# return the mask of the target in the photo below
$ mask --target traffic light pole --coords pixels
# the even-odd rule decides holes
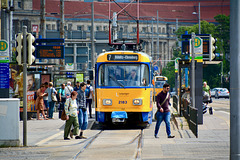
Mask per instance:
[[[25,26],[23,26],[23,145],[26,146],[27,146],[27,41],[26,37],[27,31],[27,27]]]

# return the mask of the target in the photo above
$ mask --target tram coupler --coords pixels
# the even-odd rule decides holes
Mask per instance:
[[[112,121],[114,123],[118,122],[116,123],[122,123],[126,122],[127,117],[128,119],[127,112],[123,111],[113,111],[111,115]]]

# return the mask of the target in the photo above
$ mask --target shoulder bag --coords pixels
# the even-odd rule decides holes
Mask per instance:
[[[65,108],[62,112],[61,116],[61,120],[67,120],[67,116],[65,110]],[[70,101],[69,99],[69,102],[68,111],[70,106]]]
[[[52,101],[57,102],[56,94],[54,93],[53,92],[53,87],[52,90],[51,97]]]

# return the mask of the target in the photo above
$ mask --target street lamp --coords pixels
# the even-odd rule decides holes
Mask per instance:
[[[196,12],[191,13],[196,15],[197,14],[198,14],[198,18],[199,28],[199,34],[201,34],[201,28],[200,17],[200,1],[199,3],[199,7],[198,11],[199,11],[198,13]]]

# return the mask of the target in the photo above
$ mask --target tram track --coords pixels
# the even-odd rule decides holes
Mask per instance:
[[[85,143],[84,145],[80,150],[74,157],[73,159],[75,159],[73,160],[77,159],[80,154],[90,146],[91,143],[92,145],[92,142],[105,130],[102,130],[93,136],[89,138],[82,142]]]
[[[143,143],[143,129],[141,129],[139,133],[133,137],[130,141],[124,144],[121,145],[126,146],[124,145],[128,146],[134,144],[136,144],[136,148],[133,150],[135,150],[132,155],[132,159],[131,157],[127,158],[128,159],[140,160],[141,159]],[[87,150],[88,151],[89,146],[94,143],[97,138],[98,140],[99,135],[100,135],[106,130],[102,130],[93,136],[89,138],[84,141],[81,142],[85,144],[80,148],[80,149],[77,154],[73,157],[74,160],[79,159],[81,154],[85,151]],[[117,148],[115,149],[119,148],[113,143],[114,144],[107,147],[104,147],[101,149],[106,148]]]
[[[140,134],[138,136],[138,140],[137,151],[135,156],[135,160],[139,160],[143,158],[141,158],[142,153],[143,141],[143,130],[141,130]]]

